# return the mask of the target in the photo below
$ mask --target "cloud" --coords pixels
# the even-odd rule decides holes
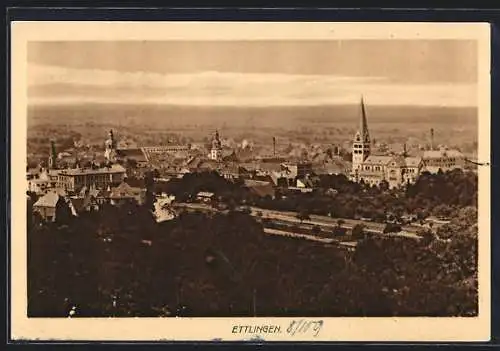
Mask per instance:
[[[36,104],[112,103],[132,103],[186,105],[231,106],[297,106],[343,104],[359,101],[360,95],[364,96],[368,104],[381,105],[454,106],[475,106],[477,95],[476,84],[396,84],[383,77],[370,78],[323,75],[306,75],[205,72],[185,74],[163,74],[148,72],[126,72],[79,69],[31,64],[28,67],[29,103]]]

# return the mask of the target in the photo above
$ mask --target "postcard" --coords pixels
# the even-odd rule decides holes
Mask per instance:
[[[490,336],[490,29],[487,23],[191,22],[32,22],[11,23],[11,254],[11,339],[18,340],[111,341],[396,341],[414,342],[486,341]]]

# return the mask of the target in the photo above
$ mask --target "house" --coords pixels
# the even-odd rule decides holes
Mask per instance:
[[[123,160],[128,164],[135,164],[137,167],[142,168],[147,166],[148,164],[148,160],[146,156],[141,148],[128,148],[126,149],[117,149],[117,158]]]
[[[105,201],[104,197],[102,196],[100,191],[94,188],[89,189],[83,188],[79,194],[75,196],[71,196],[69,199],[73,212],[74,210],[74,215],[78,215],[78,213],[92,211],[97,211],[100,207]]]
[[[79,192],[83,187],[88,186],[86,187],[94,186],[101,189],[106,188],[106,187],[119,184],[124,181],[126,174],[125,168],[118,164],[114,164],[108,167],[96,168],[82,168],[63,170],[59,171],[57,177],[57,183],[58,187],[71,192]]]
[[[296,187],[301,189],[310,188],[310,189],[314,188],[314,183],[312,179],[308,177],[304,177],[306,178],[297,179],[296,182]]]
[[[274,200],[276,194],[275,193],[275,189],[272,183],[267,181],[245,180],[244,185],[250,192],[252,194],[262,198],[265,197],[269,197]]]
[[[135,203],[141,206],[145,202],[145,198],[146,192],[144,189],[132,187],[128,184],[126,182],[122,182],[120,185],[114,188],[111,188],[109,196],[110,202],[113,205],[122,205],[126,203]]]
[[[159,197],[154,204],[154,211],[153,213],[157,223],[168,221],[174,219],[176,216],[176,212],[171,206],[173,199],[167,196],[168,197]]]
[[[424,166],[424,170],[431,173],[436,173],[440,170],[444,172],[455,169],[462,169],[465,167],[466,159],[465,155],[460,152],[461,151],[449,149],[443,147],[438,150],[430,150],[424,151],[422,158]]]
[[[319,175],[329,175],[340,174],[349,175],[352,167],[350,163],[343,160],[339,157],[335,157],[331,158],[328,158],[323,161],[313,164],[313,170],[314,174]]]
[[[50,191],[46,194],[38,199],[33,206],[33,211],[40,214],[41,217],[45,220],[54,222],[56,219],[56,210],[58,205],[60,205],[60,202],[66,202],[66,199],[62,196],[55,192]]]
[[[202,192],[204,191],[200,192],[196,195],[196,200],[199,201],[206,203],[208,203],[212,201],[215,197],[215,194],[211,192]]]
[[[45,194],[50,187],[51,189],[51,184],[52,184],[49,180],[43,179],[30,179],[29,181],[28,179],[27,189],[30,193],[31,192],[35,193],[39,195],[41,194]]]

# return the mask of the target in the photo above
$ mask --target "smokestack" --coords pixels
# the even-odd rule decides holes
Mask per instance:
[[[276,157],[276,139],[277,138],[273,137],[273,156]]]
[[[53,140],[51,140],[51,154],[53,157],[57,155],[56,154],[55,141]]]
[[[56,141],[52,140],[50,141],[51,147],[49,162],[49,168],[54,169],[56,169],[56,165],[57,155],[56,151],[55,142]]]
[[[433,150],[434,150],[434,130],[432,127],[430,130],[430,138],[431,136],[430,143],[430,149]]]
[[[403,148],[403,156],[406,157],[407,157],[407,147],[406,143],[404,143]]]

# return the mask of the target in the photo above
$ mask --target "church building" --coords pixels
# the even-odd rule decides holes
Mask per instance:
[[[105,151],[104,155],[108,164],[113,163],[115,162],[116,158],[116,143],[113,132],[114,131],[110,130],[108,135],[108,139],[105,142]]]
[[[376,155],[372,154],[371,142],[368,127],[365,104],[363,98],[361,98],[361,114],[360,127],[354,137],[352,149],[352,165],[351,180],[358,182],[362,182],[373,186],[377,186],[384,181],[388,183],[390,188],[398,187],[407,184],[415,182],[423,167],[423,163],[421,157],[408,157],[405,152],[401,155]]]
[[[210,152],[209,158],[212,160],[217,161],[221,161],[222,159],[222,144],[219,135],[218,131],[216,131],[215,135],[212,141],[212,146]]]

